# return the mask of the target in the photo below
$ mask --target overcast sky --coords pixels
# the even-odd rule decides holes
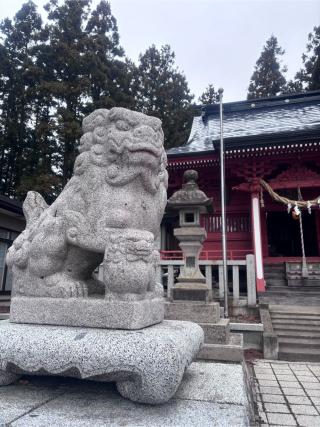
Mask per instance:
[[[305,49],[308,34],[315,25],[320,25],[320,0],[110,0],[112,11],[118,22],[121,43],[129,57],[136,61],[141,53],[154,42],[159,47],[163,44],[170,44],[176,55],[176,63],[185,74],[192,93],[198,97],[209,83],[213,83],[215,87],[223,87],[225,91],[225,101],[233,101],[245,99],[249,80],[266,39],[273,33],[286,52],[282,62],[288,66],[287,78],[292,78],[302,64],[301,56]],[[0,19],[13,16],[24,2],[23,0],[0,0]],[[46,0],[34,0],[41,12]],[[93,5],[97,4],[98,0],[93,0]]]

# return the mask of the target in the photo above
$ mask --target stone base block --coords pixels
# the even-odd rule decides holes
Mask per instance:
[[[219,303],[215,303],[187,302],[182,301],[178,302],[166,302],[165,307],[165,318],[169,320],[186,320],[198,323],[215,323],[219,322],[220,318],[220,308]]]
[[[198,359],[213,360],[218,361],[239,362],[243,362],[243,346],[242,335],[230,333],[229,341],[225,344],[204,344],[198,354]]]
[[[186,300],[189,301],[198,301],[207,302],[209,299],[209,289],[194,288],[178,288],[174,287],[172,290],[172,299],[175,301],[182,301]]]
[[[85,328],[72,328],[60,326],[29,325],[15,324],[3,320],[0,324],[0,385],[6,385],[16,379],[19,374],[50,375],[56,375],[103,381],[116,381],[117,387],[121,395],[133,401],[154,404],[166,402],[174,395],[182,379],[185,369],[197,354],[203,341],[204,336],[201,327],[191,322],[165,321],[157,325],[138,331],[108,330]]]
[[[220,319],[218,323],[213,324],[209,323],[200,323],[200,325],[204,331],[205,339],[205,343],[214,344],[225,344],[229,341],[230,331],[230,325],[229,327],[230,320],[228,319]]]
[[[100,328],[123,329],[132,330],[141,329],[161,322],[164,318],[164,302],[163,298],[148,299],[137,301],[109,301],[102,298],[57,298],[35,297],[17,297],[12,297],[10,315],[10,321],[16,323],[39,324],[69,326]]]

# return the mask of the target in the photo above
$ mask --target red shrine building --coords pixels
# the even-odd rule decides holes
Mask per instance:
[[[225,153],[227,250],[228,260],[244,259],[246,255],[251,253],[255,254],[257,292],[265,291],[265,281],[264,270],[266,266],[290,262],[301,262],[303,241],[307,262],[320,263],[320,90],[304,94],[287,95],[270,98],[228,103],[224,103],[224,131]],[[207,232],[201,258],[217,260],[222,258],[221,238],[220,185],[219,143],[220,139],[219,114],[219,105],[202,106],[201,115],[194,118],[189,139],[185,145],[168,150],[169,191],[168,196],[181,187],[183,172],[188,169],[196,169],[199,175],[198,185],[213,201],[213,213],[202,215],[201,221]],[[173,230],[177,225],[177,219],[166,215],[163,222],[161,237],[162,259],[174,259],[182,256],[177,242],[173,236]],[[295,212],[295,203],[298,199],[306,202],[308,208],[301,208],[302,238],[300,221]],[[274,194],[267,191],[261,184],[262,180]],[[294,202],[290,204],[284,204],[285,197]]]

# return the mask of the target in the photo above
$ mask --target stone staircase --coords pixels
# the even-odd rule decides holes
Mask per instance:
[[[10,295],[0,295],[0,320],[6,319],[9,318],[10,306],[10,302],[11,300]]]
[[[270,264],[264,265],[264,275],[267,286],[268,289],[271,290],[275,291],[279,289],[281,290],[282,288],[287,287],[286,278],[285,266],[284,262],[279,264]]]
[[[185,320],[197,323],[201,326],[204,332],[204,343],[200,351],[197,356],[197,359],[234,362],[243,362],[243,338],[242,334],[230,332],[230,320],[220,318],[220,305],[216,302],[212,302],[206,303],[198,301],[171,301],[167,300],[165,307],[165,319],[170,320]]]
[[[279,350],[278,356],[279,360],[298,361],[320,361],[320,304],[318,307],[312,306],[269,305],[269,308],[273,329],[278,338]]]
[[[309,284],[305,283],[300,286],[293,286],[289,287],[286,280],[285,264],[267,264],[264,268],[264,274],[266,282],[266,292],[258,294],[260,303],[288,305],[307,306],[320,306],[320,286],[316,286],[313,282]]]

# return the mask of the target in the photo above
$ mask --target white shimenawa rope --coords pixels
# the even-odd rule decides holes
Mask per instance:
[[[293,206],[303,208],[307,208],[309,213],[311,213],[311,207],[316,206],[320,207],[320,196],[312,200],[308,201],[304,201],[302,198],[300,187],[298,187],[298,200],[292,200],[280,195],[273,190],[269,184],[265,181],[261,179],[260,182],[261,186],[265,189],[274,200],[284,204],[288,207],[288,213],[290,212],[290,208]],[[304,278],[308,277],[308,269],[306,257],[305,252],[304,238],[302,218],[302,211],[300,211],[299,218],[300,233],[302,256],[302,277]]]
[[[301,243],[302,255],[302,277],[304,278],[308,277],[308,270],[305,252],[304,237],[303,229],[302,216],[302,211],[301,211],[299,216],[300,234]],[[300,187],[298,187],[298,197],[301,202],[302,198]]]
[[[299,200],[292,200],[280,195],[273,190],[269,184],[265,181],[261,179],[260,182],[261,186],[265,189],[274,200],[284,204],[288,206],[289,205],[291,205],[309,209],[313,206],[317,206],[320,207],[320,196],[314,199],[309,201]]]

